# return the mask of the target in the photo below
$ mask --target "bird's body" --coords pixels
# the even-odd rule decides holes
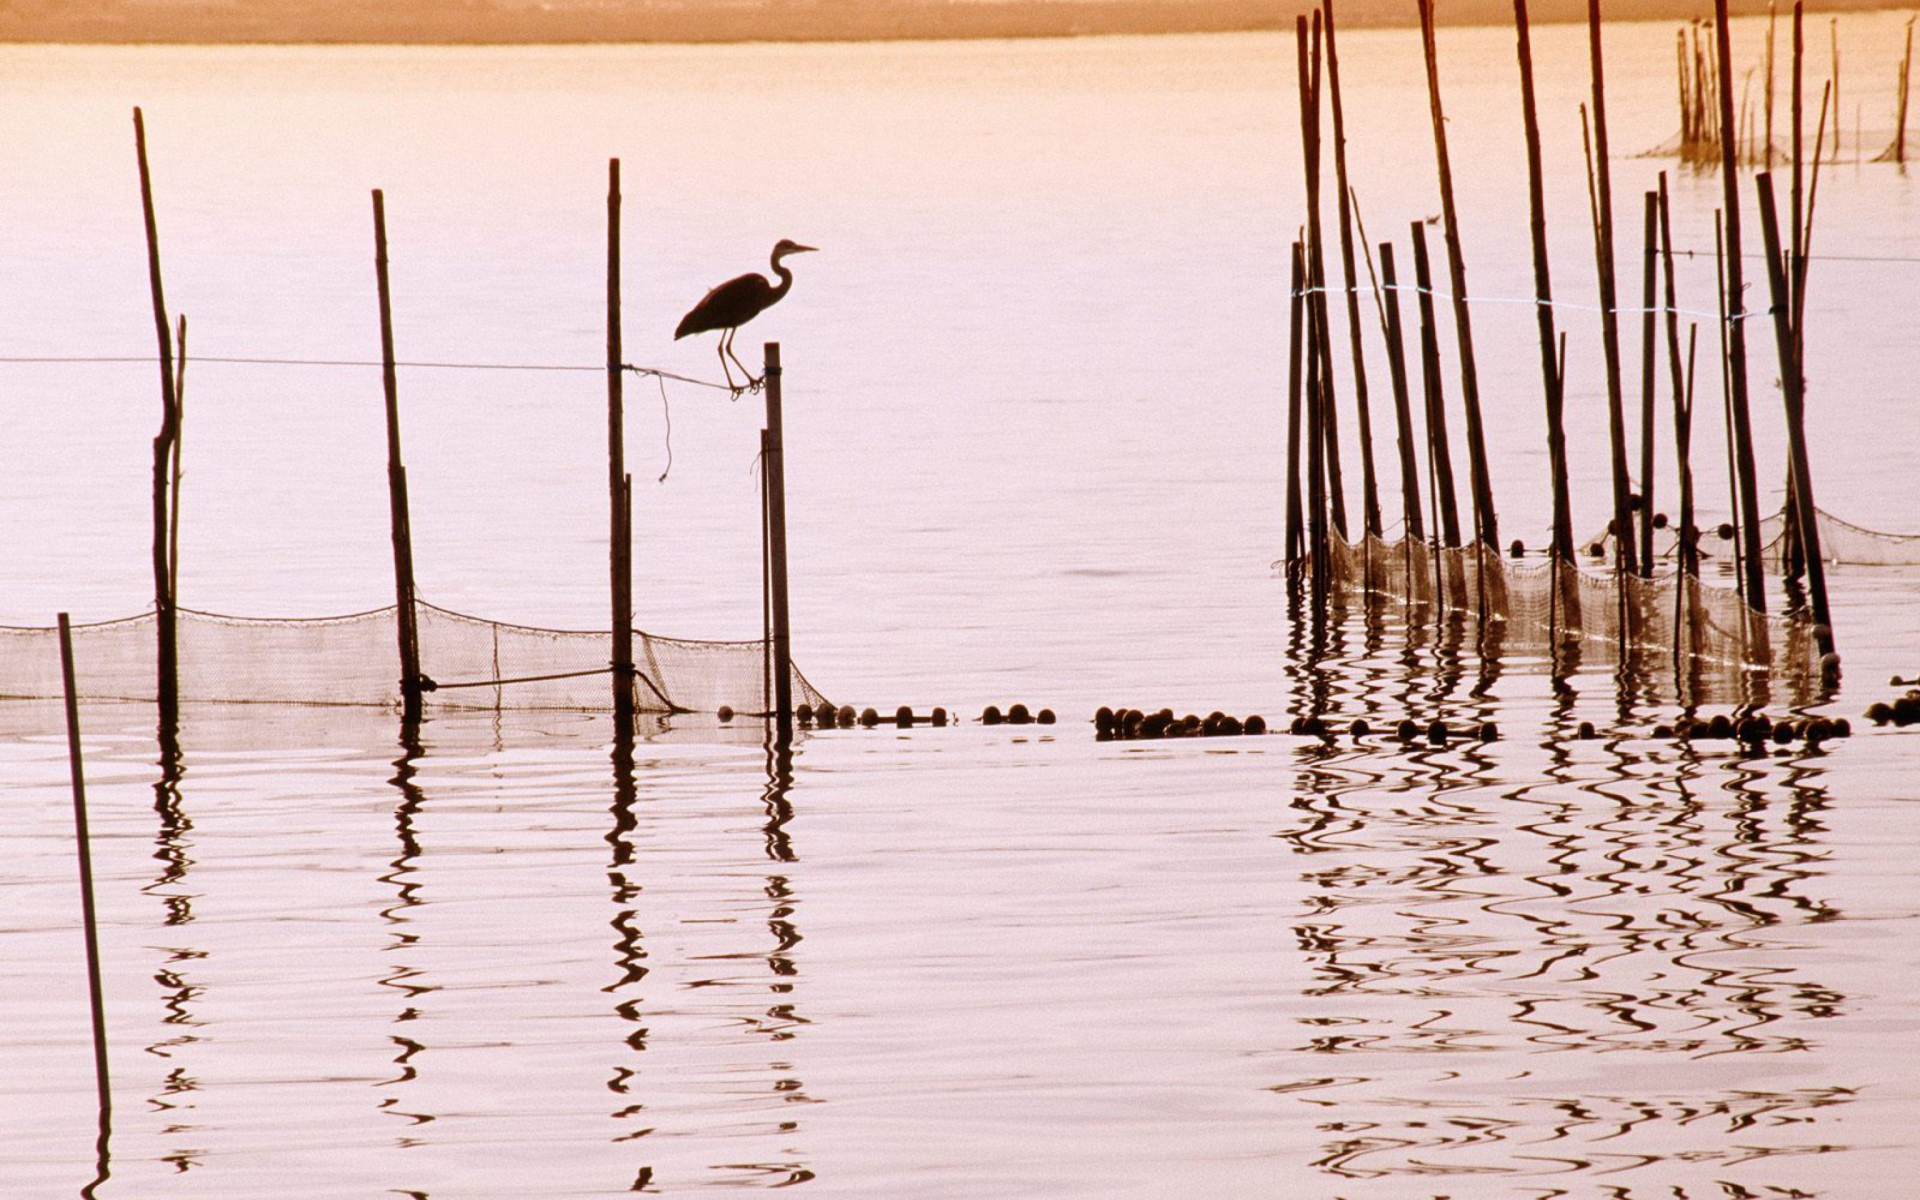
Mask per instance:
[[[772,251],[771,268],[780,281],[777,285],[758,273],[744,274],[715,287],[683,317],[675,331],[675,340],[701,332],[722,331],[718,352],[730,386],[733,380],[727,358],[732,354],[731,344],[738,327],[748,322],[784,297],[792,287],[793,275],[781,260],[790,254],[808,252],[814,248],[783,239]],[[757,382],[748,370],[749,384]],[[745,367],[735,356],[732,363]]]

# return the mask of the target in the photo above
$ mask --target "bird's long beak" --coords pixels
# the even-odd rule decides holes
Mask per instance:
[[[815,252],[817,248],[805,245],[795,245],[789,248],[789,253],[808,252]]]

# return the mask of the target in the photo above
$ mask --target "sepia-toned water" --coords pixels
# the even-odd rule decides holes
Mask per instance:
[[[602,714],[430,713],[414,741],[391,712],[187,704],[177,781],[163,777],[150,707],[96,704],[82,710],[112,1088],[110,1122],[97,1104],[64,734],[57,704],[0,707],[0,1191],[9,1197],[577,1197],[801,1186],[821,1196],[1862,1199],[1904,1195],[1920,1163],[1920,937],[1911,735],[1859,720],[1920,667],[1920,571],[1840,566],[1830,576],[1845,683],[1818,711],[1855,719],[1853,739],[1754,757],[1649,736],[1674,715],[1596,666],[1562,680],[1382,609],[1349,611],[1313,656],[1272,564],[1281,552],[1288,243],[1304,220],[1291,38],[1253,35],[1018,43],[529,49],[0,47],[0,625],[124,617],[150,605],[149,460],[159,407],[130,110],[145,108],[169,307],[189,320],[180,603],[213,612],[308,617],[377,608],[391,597],[379,371],[200,358],[377,359],[370,188],[384,189],[403,360],[585,367],[579,371],[402,370],[400,395],[421,595],[450,608],[549,627],[605,627],[604,257],[607,159],[622,160],[627,359],[686,376],[718,376],[711,338],[671,341],[678,315],[786,236],[810,244],[792,294],[739,339],[783,343],[795,657],[837,702],[953,708],[961,726],[803,734],[788,754],[707,715],[648,723],[627,765]],[[1890,141],[1901,19],[1874,13],[1840,20],[1842,160],[1820,174],[1807,321],[1812,455],[1821,506],[1866,527],[1915,532],[1914,314],[1920,301],[1920,199],[1911,174],[1869,160]],[[638,624],[662,635],[739,639],[759,632],[758,398],[636,376],[626,384]],[[1446,29],[1439,44],[1503,534],[1542,544],[1548,498],[1512,31]],[[1606,428],[1578,104],[1587,99],[1584,29],[1535,30],[1578,526],[1607,518]],[[1671,25],[1609,29],[1609,98],[1623,305],[1638,303],[1640,194],[1669,171],[1686,319],[1701,321],[1703,413],[1715,412],[1712,238],[1720,181],[1641,154],[1676,134]],[[1340,42],[1353,182],[1370,235],[1408,252],[1408,224],[1439,212],[1417,34],[1352,30]],[[1100,743],[1086,721],[1100,704],[1287,716],[1317,694],[1342,718],[1494,720],[1500,741],[1404,748],[1384,736]],[[1770,328],[1751,341],[1763,505],[1780,503],[1784,441]],[[1693,456],[1708,521],[1727,511],[1724,440],[1703,414]],[[1383,350],[1369,326],[1381,477],[1394,479]],[[981,727],[983,704],[1054,707],[1055,727]],[[1826,19],[1808,25],[1815,110],[1829,55]],[[1765,23],[1738,23],[1740,71],[1761,60]],[[1623,347],[1637,401],[1638,320]]]

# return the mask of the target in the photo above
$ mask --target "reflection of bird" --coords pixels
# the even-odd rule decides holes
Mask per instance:
[[[771,267],[780,280],[778,285],[771,284],[763,275],[749,272],[713,288],[681,321],[675,332],[675,340],[697,333],[718,330],[723,331],[718,346],[719,356],[730,387],[734,386],[728,359],[741,366],[750,386],[758,381],[733,353],[732,342],[738,328],[784,297],[793,285],[793,274],[781,261],[789,255],[816,249],[783,238],[772,250]]]

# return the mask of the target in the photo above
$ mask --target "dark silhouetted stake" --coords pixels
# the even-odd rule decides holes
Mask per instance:
[[[422,687],[417,628],[416,593],[410,531],[410,519],[406,472],[402,461],[384,200],[382,190],[372,190],[376,273],[382,357],[382,369],[387,445],[391,543],[394,563],[398,651],[404,722],[412,726],[421,719]]]
[[[1675,275],[1666,174],[1659,174],[1657,201],[1664,293],[1665,325],[1670,384],[1674,413],[1679,496],[1679,511],[1677,563],[1682,576],[1698,577],[1698,550],[1694,520],[1690,449],[1693,392],[1691,380],[1692,350],[1690,346],[1685,375],[1681,364]],[[1697,341],[1697,326],[1691,337]]]
[[[1757,491],[1748,401],[1743,272],[1735,125],[1732,98],[1732,68],[1727,0],[1715,0],[1715,19],[1719,85],[1721,170],[1723,175],[1728,393],[1737,493],[1743,596],[1753,611],[1764,614],[1766,603],[1762,570]]]
[[[611,661],[614,716],[619,737],[631,737],[635,704],[632,639],[631,512],[630,479],[624,469],[623,392],[624,359],[622,346],[620,222],[621,218],[620,165],[618,158],[609,161],[607,252],[607,330],[608,444],[610,508]]]
[[[1424,540],[1425,533],[1420,494],[1418,467],[1410,407],[1410,400],[1399,299],[1399,288],[1392,244],[1388,242],[1379,245],[1381,275],[1384,282],[1383,331],[1386,342],[1395,411],[1403,505],[1403,518],[1407,538],[1414,541]]]
[[[1642,576],[1651,577],[1654,572],[1653,519],[1655,511],[1655,424],[1658,329],[1657,294],[1659,255],[1659,197],[1657,191],[1647,191],[1644,198],[1644,229],[1643,306],[1641,360],[1641,421],[1639,563]]]
[[[1411,222],[1420,323],[1423,378],[1430,467],[1437,492],[1436,522],[1439,528],[1442,546],[1459,547],[1461,538],[1450,451],[1429,258],[1423,222]]]
[[[133,117],[148,259],[150,288],[158,346],[163,412],[160,432],[154,441],[153,494],[153,542],[152,553],[155,594],[157,652],[156,695],[162,726],[170,729],[178,724],[178,671],[175,600],[172,588],[174,574],[170,559],[170,480],[173,445],[178,433],[178,409],[171,334],[164,295],[156,220],[142,111],[136,106]]]
[[[737,329],[783,298],[791,290],[793,274],[783,263],[784,257],[816,249],[783,238],[772,250],[771,268],[780,281],[777,286],[758,273],[743,274],[715,287],[683,317],[675,332],[675,340],[699,333],[719,330],[722,334],[718,344],[718,352],[729,387],[735,387],[728,358],[745,372],[749,386],[759,382],[733,353],[732,344]]]
[[[766,456],[764,467],[768,500],[767,511],[770,575],[768,588],[771,610],[774,719],[781,740],[791,738],[792,725],[791,666],[784,482],[782,406],[782,369],[779,343],[769,342],[764,347],[764,371],[766,414]]]
[[[1286,553],[1290,578],[1294,576],[1305,554],[1301,496],[1300,459],[1302,364],[1304,332],[1304,292],[1305,278],[1304,251],[1301,243],[1297,241],[1292,244],[1290,293],[1287,462],[1285,509]]]
[[[1639,546],[1636,542],[1624,418],[1624,407],[1618,324],[1616,266],[1601,24],[1600,0],[1587,0],[1591,88],[1592,156],[1595,243],[1601,312],[1602,340],[1607,389],[1608,416],[1618,553],[1625,572],[1639,571]],[[1650,522],[1652,509],[1642,509],[1642,517]]]
[[[1318,428],[1322,441],[1323,462],[1333,530],[1344,539],[1349,536],[1341,468],[1337,413],[1332,403],[1334,389],[1322,227],[1319,202],[1321,150],[1320,144],[1321,14],[1314,10],[1310,36],[1306,17],[1296,19],[1296,32],[1304,170],[1308,219],[1307,262],[1313,337],[1309,343],[1316,367],[1309,377],[1317,381],[1320,410]]]
[[[1545,401],[1549,463],[1552,479],[1553,554],[1561,565],[1574,561],[1563,414],[1562,372],[1558,360],[1545,220],[1540,143],[1530,43],[1530,28],[1526,0],[1514,0],[1514,8],[1528,171],[1531,236],[1539,346]]]
[[[1498,552],[1499,539],[1481,411],[1465,264],[1454,194],[1438,74],[1432,0],[1419,0],[1426,74],[1442,205],[1442,214],[1458,346],[1476,540]]]
[[[1817,637],[1821,654],[1832,653],[1831,617],[1828,605],[1804,423],[1805,372],[1799,357],[1799,340],[1792,321],[1790,276],[1782,257],[1775,200],[1770,173],[1763,173],[1756,179],[1786,414],[1792,489],[1803,544],[1809,596],[1816,624],[1823,632]]]
[[[110,1125],[111,1093],[102,983],[87,808],[83,772],[74,661],[69,614],[62,612],[57,618],[61,655],[71,781],[92,1023],[97,1093],[100,1117],[102,1172],[104,1177],[105,1145]]]
[[[179,557],[178,544],[180,521],[182,469],[182,450],[184,435],[185,378],[187,362],[187,317],[183,314],[176,318],[175,411],[175,432],[170,453],[170,496],[167,558],[168,570],[168,595],[177,606],[178,600]]]
[[[1367,534],[1378,538],[1382,532],[1372,440],[1368,387],[1362,343],[1353,232],[1352,200],[1347,175],[1343,110],[1338,67],[1333,0],[1322,0],[1325,28],[1326,73],[1332,122],[1335,173],[1339,196],[1339,234],[1349,329],[1362,468],[1363,526]]]

